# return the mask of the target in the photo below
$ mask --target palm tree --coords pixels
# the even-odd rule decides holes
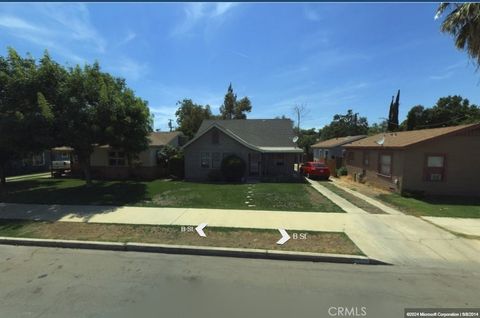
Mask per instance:
[[[438,19],[445,11],[450,11],[442,23],[441,28],[442,32],[451,34],[455,39],[455,44],[458,49],[466,50],[470,57],[477,63],[477,67],[480,67],[480,3],[453,3],[442,2],[438,8],[434,19]]]

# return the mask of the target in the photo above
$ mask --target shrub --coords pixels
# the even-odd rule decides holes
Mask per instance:
[[[209,181],[214,182],[218,182],[223,181],[223,177],[222,172],[220,169],[213,169],[215,170],[210,170],[207,177]]]
[[[340,176],[346,176],[348,173],[347,168],[343,166],[344,167],[339,167],[341,168],[337,169],[337,175]]]
[[[418,190],[404,189],[403,191],[402,189],[401,196],[408,198],[421,199],[423,199],[425,196],[425,191]]]
[[[174,157],[168,160],[167,169],[169,177],[170,176],[172,176],[179,179],[183,179],[184,177],[184,158]]]
[[[244,176],[246,168],[246,164],[243,159],[235,155],[229,155],[223,159],[221,166],[221,171],[224,178],[228,181],[241,181]]]

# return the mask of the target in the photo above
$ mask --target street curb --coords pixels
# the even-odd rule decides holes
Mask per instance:
[[[7,245],[32,246],[63,248],[103,250],[157,253],[193,255],[245,258],[299,261],[321,262],[355,264],[370,265],[390,265],[390,264],[363,256],[355,255],[331,254],[273,250],[253,249],[232,248],[201,246],[173,245],[160,244],[138,243],[105,242],[93,241],[63,240],[24,238],[4,237],[0,237],[0,244]]]

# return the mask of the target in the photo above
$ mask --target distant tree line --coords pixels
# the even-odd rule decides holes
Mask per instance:
[[[146,101],[136,96],[132,89],[127,86],[125,80],[101,71],[100,66],[97,62],[83,66],[65,67],[54,61],[47,51],[38,61],[28,54],[23,58],[13,48],[9,48],[7,56],[0,56],[0,178],[3,189],[6,183],[5,170],[7,163],[27,155],[57,146],[67,146],[73,148],[84,173],[87,184],[91,183],[90,158],[95,146],[108,144],[125,152],[130,166],[135,155],[148,147],[148,136],[152,129],[152,118]]]

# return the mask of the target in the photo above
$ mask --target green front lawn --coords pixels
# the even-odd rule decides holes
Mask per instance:
[[[1,197],[1,201],[15,203],[66,204],[93,205],[123,205],[144,206],[239,209],[275,210],[296,211],[335,212],[342,212],[342,210],[307,184],[299,183],[268,183],[246,184],[215,184],[157,180],[148,182],[124,181],[96,181],[90,186],[85,186],[84,180],[74,179],[35,179],[7,183],[8,192]],[[251,198],[247,199],[248,194]]]
[[[409,214],[420,216],[454,217],[469,218],[480,218],[480,198],[468,198],[443,196],[429,197],[421,199],[418,199],[403,197],[397,194],[379,194],[377,198]]]

